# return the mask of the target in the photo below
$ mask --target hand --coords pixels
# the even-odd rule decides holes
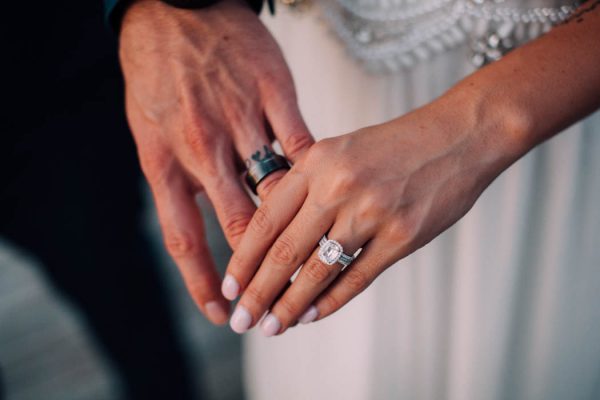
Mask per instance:
[[[245,290],[231,319],[232,328],[240,334],[253,326],[270,309],[261,326],[267,336],[282,333],[297,321],[308,322],[324,318],[333,313],[370,285],[387,267],[426,244],[464,215],[489,183],[515,159],[502,143],[490,141],[486,131],[499,131],[499,126],[488,126],[484,116],[471,116],[447,110],[460,110],[468,98],[452,103],[447,100],[440,100],[394,121],[316,143],[280,182],[256,212],[230,262],[227,272]],[[362,248],[355,261],[343,271],[341,264],[327,265],[318,258],[316,245],[323,235],[340,242],[348,255]],[[291,285],[286,288],[288,281],[301,265],[301,270]]]
[[[228,266],[229,279],[238,281],[243,294],[231,320],[232,329],[240,333],[253,326],[266,311],[271,310],[261,325],[267,335],[282,333],[297,321],[308,322],[324,318],[336,311],[369,285],[387,267],[426,244],[464,215],[493,179],[526,152],[600,106],[600,76],[597,72],[600,56],[597,38],[600,34],[600,9],[595,2],[587,2],[579,9],[570,23],[560,25],[538,39],[469,76],[433,103],[389,123],[364,129],[351,134],[317,143],[295,165],[256,212]],[[340,242],[348,254],[363,248],[355,262],[340,273],[340,265],[326,266],[316,256],[317,243],[324,234]],[[288,280],[302,264],[302,269],[288,289]]]
[[[120,37],[120,58],[125,78],[127,115],[137,146],[142,168],[150,184],[157,207],[166,247],[180,269],[188,289],[198,306],[213,323],[225,323],[229,312],[229,304],[219,292],[220,280],[204,237],[202,220],[194,196],[204,189],[212,202],[229,244],[235,248],[256,208],[244,190],[239,173],[242,161],[272,142],[272,132],[279,141],[287,157],[293,162],[313,141],[298,111],[294,86],[288,68],[276,43],[251,9],[242,1],[226,0],[208,8],[199,10],[184,10],[171,7],[156,0],[139,0],[130,5],[123,19]],[[259,195],[264,196],[284,173],[271,174],[259,187]]]

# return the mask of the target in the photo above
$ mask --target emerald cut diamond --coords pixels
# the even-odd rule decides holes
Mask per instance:
[[[327,240],[321,244],[318,254],[319,259],[324,263],[328,265],[333,265],[339,260],[343,253],[343,249],[341,245],[337,241],[333,240]]]

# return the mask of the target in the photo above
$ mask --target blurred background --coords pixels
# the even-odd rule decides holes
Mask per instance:
[[[106,354],[81,309],[53,285],[40,261],[27,250],[16,247],[5,239],[0,239],[0,365],[6,400],[45,399],[49,400],[110,399],[126,399],[126,393],[118,367]],[[165,252],[157,255],[159,274],[166,284],[170,307],[176,320],[176,334],[181,348],[185,350],[185,358],[192,377],[192,383],[196,398],[222,400],[244,399],[241,377],[240,337],[226,327],[214,327],[200,314],[188,295],[176,267]],[[211,244],[218,266],[224,266],[228,258],[230,249],[221,247],[225,240],[214,240],[220,235],[214,235]],[[149,232],[158,240],[161,234],[151,203],[146,214]],[[205,212],[207,227],[220,231],[213,213]],[[203,201],[203,207],[210,211],[210,205]],[[162,249],[162,244],[158,242],[154,249]],[[165,371],[172,369],[172,365],[164,365]],[[108,287],[106,297],[111,295]]]
[[[191,303],[175,267],[163,252],[151,199],[140,173],[134,146],[124,117],[123,86],[117,60],[117,40],[104,21],[102,1],[12,2],[2,9],[5,20],[0,26],[5,63],[2,77],[3,99],[0,141],[0,375],[0,400],[44,399],[242,399],[239,338],[228,329],[211,327]],[[213,248],[218,265],[224,266],[229,254],[227,248]],[[207,229],[219,230],[206,201]],[[224,243],[214,232],[210,239]]]

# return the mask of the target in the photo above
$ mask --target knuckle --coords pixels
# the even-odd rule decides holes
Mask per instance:
[[[344,278],[344,284],[348,287],[355,292],[360,292],[364,290],[368,286],[370,282],[369,278],[366,273],[362,270],[358,268],[352,268],[347,273]]]
[[[241,255],[239,251],[233,251],[233,252],[230,259],[230,263],[228,268],[228,272],[236,271],[234,272],[236,272],[244,270],[244,267],[247,263],[244,257]],[[237,275],[239,274],[235,274],[233,275]]]
[[[272,261],[277,264],[287,266],[292,264],[298,260],[298,256],[292,241],[287,235],[283,234],[276,240],[272,247],[271,251],[269,252],[269,256]]]
[[[358,183],[358,178],[356,172],[347,170],[343,167],[336,167],[333,176],[331,174],[327,176],[328,179],[327,184],[323,190],[315,196],[315,203],[322,209],[326,209],[341,204],[346,200]]]
[[[374,190],[366,195],[363,200],[363,207],[380,210],[388,209],[388,201],[389,195],[381,190]]]
[[[223,111],[227,120],[227,124],[231,127],[241,127],[247,125],[257,125],[259,121],[257,117],[260,115],[258,111],[259,105],[257,96],[249,96],[242,99],[235,97],[230,97],[227,102],[223,104]]]
[[[320,302],[323,306],[322,308],[324,312],[323,311],[323,316],[330,314],[336,311],[342,307],[343,303],[336,297],[332,294],[327,294],[323,296],[322,296],[320,300]]]
[[[294,86],[290,84],[292,78],[289,71],[285,67],[272,65],[268,68],[263,69],[260,73],[260,81],[262,88],[270,98],[285,99],[295,99],[296,97]]]
[[[140,152],[140,165],[145,177],[152,186],[162,182],[167,174],[173,163],[173,157],[165,151],[161,151],[159,152]]]
[[[269,235],[273,228],[270,216],[269,210],[264,204],[256,210],[254,215],[249,225],[250,228],[256,233],[260,235]]]
[[[267,303],[267,299],[263,291],[259,288],[251,284],[245,291],[244,296],[253,305],[261,307]]]
[[[165,234],[165,246],[169,254],[174,258],[180,258],[192,256],[198,253],[198,245],[196,241],[193,236],[187,233],[182,231],[176,232],[169,232]]]
[[[320,283],[328,280],[332,273],[332,269],[324,264],[318,260],[313,259],[308,262],[303,268],[303,269],[308,280],[315,283]]]
[[[311,165],[308,160],[308,154],[310,149],[300,155],[294,162],[291,168],[286,173],[291,175],[296,174],[296,176],[305,176],[310,169]]]
[[[203,129],[197,118],[187,122],[183,134],[185,143],[192,151],[194,153],[206,154],[214,149],[216,137]]]
[[[313,143],[313,139],[308,133],[304,132],[299,132],[288,135],[283,142],[282,146],[285,150],[287,154],[290,158],[295,158],[301,153],[306,150],[310,148]]]
[[[364,195],[356,207],[356,213],[357,219],[364,221],[383,220],[383,218],[387,213],[390,208],[388,205],[389,201],[385,194],[375,191],[371,191]]]
[[[332,144],[331,139],[323,139],[313,144],[308,151],[306,158],[309,163],[314,160],[322,161],[326,157],[332,156],[331,155]]]
[[[280,86],[281,78],[280,80],[279,75],[277,68],[268,68],[260,71],[260,82],[264,91],[271,95],[275,93],[279,90],[283,90],[278,86]]]
[[[282,309],[284,313],[291,317],[299,315],[300,311],[300,307],[297,303],[286,296],[283,296],[278,302],[278,306]]]
[[[188,291],[195,303],[200,304],[204,304],[206,296],[210,292],[205,281],[195,281],[195,282],[187,285]]]
[[[223,227],[225,233],[228,237],[233,238],[241,237],[245,231],[252,217],[248,213],[240,212],[238,213],[234,213],[229,216]]]
[[[334,179],[332,183],[332,188],[337,195],[346,193],[357,185],[359,181],[359,174],[352,166],[347,163],[341,163],[341,165],[337,166],[335,175]]]
[[[409,243],[414,240],[417,235],[418,231],[418,225],[414,219],[406,216],[398,218],[388,224],[387,228],[388,236],[391,241],[395,243]]]
[[[408,235],[404,228],[401,224],[393,223],[387,228],[389,238],[391,242],[396,243],[402,243],[407,241]]]

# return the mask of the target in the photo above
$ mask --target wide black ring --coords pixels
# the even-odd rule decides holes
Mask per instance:
[[[271,152],[267,157],[253,163],[248,169],[246,175],[246,182],[254,194],[257,194],[257,188],[260,182],[273,172],[283,169],[289,169],[290,167],[286,158],[280,155]]]

